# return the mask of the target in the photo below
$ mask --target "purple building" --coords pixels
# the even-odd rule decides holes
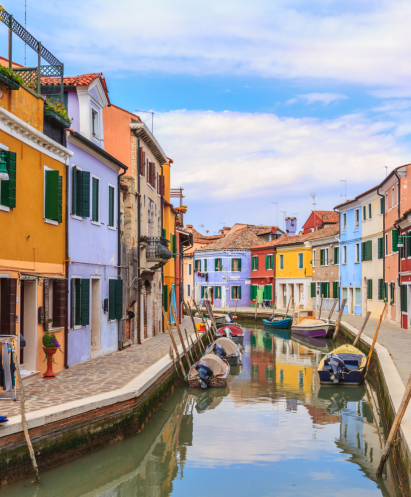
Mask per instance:
[[[194,297],[197,303],[202,299],[209,299],[214,307],[250,307],[251,268],[251,252],[250,247],[260,244],[268,240],[269,233],[271,233],[271,227],[247,225],[235,225],[226,235],[215,242],[199,249],[194,252]]]
[[[68,275],[69,328],[67,344],[67,361],[69,366],[118,350],[118,338],[119,320],[123,315],[123,283],[119,277],[118,242],[118,199],[119,193],[118,184],[119,174],[128,168],[104,150],[103,108],[110,104],[105,79],[100,73],[64,78],[66,104],[69,116],[72,120],[71,128],[67,132],[67,148],[74,153],[69,165],[68,218],[68,255],[70,261]]]

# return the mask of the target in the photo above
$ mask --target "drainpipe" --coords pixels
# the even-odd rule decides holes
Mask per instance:
[[[141,344],[141,334],[140,325],[141,321],[140,317],[141,313],[140,285],[140,242],[141,228],[140,224],[141,212],[141,195],[138,195],[138,205],[137,228],[137,288],[138,288],[137,295],[137,335],[137,344]],[[137,192],[140,194],[140,173],[141,169],[140,158],[140,137],[133,129],[133,133],[137,139]]]
[[[68,216],[69,208],[69,164],[66,164],[66,191],[65,214],[66,221],[65,236],[65,249],[66,247],[65,256],[65,266],[67,285],[67,294],[68,296],[69,280],[68,276],[69,274],[69,249],[68,245],[69,241],[69,214]],[[66,314],[66,324],[64,332],[64,368],[68,369],[68,340],[69,318],[69,311]]]
[[[118,193],[117,220],[118,242],[118,264],[117,271],[119,279],[121,279],[121,238],[120,219],[121,221],[120,214],[120,208],[121,204],[120,199],[121,192],[120,187],[121,177],[126,174],[126,169],[120,174],[118,176]],[[120,326],[122,325],[122,321],[118,319],[118,339],[119,351],[120,349]]]
[[[164,305],[164,300],[163,302],[164,294],[164,264],[161,269],[161,298],[162,308]],[[163,236],[164,225],[163,220],[164,198],[162,194],[161,197],[161,236]],[[162,328],[164,334],[165,332],[165,326],[164,317],[162,313],[161,312],[161,316]],[[161,175],[164,179],[164,172],[163,165],[160,165],[161,173]]]

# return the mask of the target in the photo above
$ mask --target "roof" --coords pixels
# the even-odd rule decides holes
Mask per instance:
[[[130,128],[134,135],[140,137],[152,152],[160,165],[164,164],[169,160],[155,137],[149,129],[144,122],[130,122]]]
[[[256,233],[255,227],[247,226],[243,228],[225,236],[214,242],[208,245],[197,250],[198,252],[205,251],[216,251],[234,249],[250,249],[253,245],[257,245],[260,241]]]
[[[262,227],[262,229],[258,230],[258,231],[257,235],[259,236],[271,234],[275,234],[279,232],[285,234],[285,232],[279,228],[275,226],[271,227],[267,227],[269,228]]]
[[[108,90],[105,78],[102,72],[98,73],[90,73],[81,75],[64,77],[63,80],[64,86],[88,86],[92,83],[97,79],[100,78],[101,83],[110,106],[110,101],[108,93]],[[61,79],[58,77],[42,77],[41,80],[42,85],[48,85],[52,86],[61,84]]]
[[[310,233],[293,236],[287,236],[261,244],[250,247],[252,249],[261,249],[286,245],[301,244],[311,240],[323,238],[339,234],[339,223],[331,226],[326,227]]]
[[[324,223],[328,224],[332,224],[339,223],[339,214],[334,211],[313,211]]]
[[[360,194],[353,199],[349,200],[348,200],[345,202],[336,206],[335,209],[337,209],[343,206],[347,205],[356,201],[370,193],[379,188],[379,185],[377,185]]]

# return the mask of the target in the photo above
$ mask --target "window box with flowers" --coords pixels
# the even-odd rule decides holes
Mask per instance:
[[[63,104],[59,103],[54,103],[47,100],[45,106],[44,115],[50,118],[57,124],[62,127],[66,128],[70,128],[71,121],[68,116],[67,112]]]
[[[24,84],[24,82],[22,78],[16,74],[13,70],[3,66],[0,66],[0,84],[11,90],[19,90],[20,86]]]

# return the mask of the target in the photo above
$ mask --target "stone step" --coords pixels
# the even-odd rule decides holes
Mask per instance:
[[[23,369],[20,372],[23,383],[25,385],[29,384],[36,380],[40,378],[40,375],[39,377],[40,372],[38,371],[31,371]]]

